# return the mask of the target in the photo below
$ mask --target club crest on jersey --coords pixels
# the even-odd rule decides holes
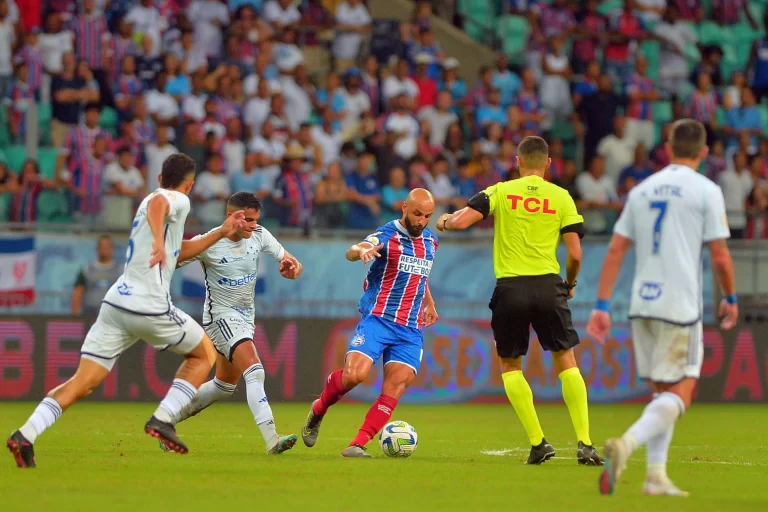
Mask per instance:
[[[132,287],[128,286],[126,283],[122,283],[117,289],[119,294],[124,296],[128,296],[132,295]]]
[[[351,342],[351,346],[353,347],[357,347],[362,346],[365,342],[365,336],[362,334],[355,334]]]
[[[373,246],[379,245],[380,241],[378,237],[378,235],[382,234],[382,232],[381,231],[377,231],[365,238],[365,241],[372,244]]]
[[[412,256],[400,255],[398,263],[398,270],[404,272],[421,276],[429,276],[431,270],[432,262],[426,259]]]
[[[643,299],[649,301],[654,301],[659,299],[662,294],[662,284],[653,282],[642,282],[639,292],[639,296]]]

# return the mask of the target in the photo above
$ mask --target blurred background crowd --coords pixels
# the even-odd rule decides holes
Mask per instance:
[[[410,22],[373,18],[363,0],[0,0],[0,223],[93,223],[102,228],[129,229],[137,201],[156,187],[163,159],[178,150],[196,159],[198,167],[191,220],[203,229],[221,222],[224,201],[233,191],[255,191],[264,202],[263,223],[310,230],[340,228],[369,229],[397,217],[408,190],[419,185],[434,192],[439,213],[463,206],[467,198],[497,181],[516,178],[516,146],[525,135],[542,135],[550,141],[552,162],[547,178],[566,188],[576,199],[589,233],[608,233],[632,187],[669,163],[662,141],[671,122],[682,117],[696,118],[707,126],[711,154],[699,169],[723,188],[732,233],[738,238],[766,238],[768,208],[768,105],[768,43],[764,2],[739,0],[508,0],[439,0],[414,3]],[[447,21],[480,44],[493,59],[470,76],[458,58],[445,53],[434,27]],[[493,225],[490,218],[474,228],[481,231]]]

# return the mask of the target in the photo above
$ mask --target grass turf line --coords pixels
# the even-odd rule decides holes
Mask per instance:
[[[735,511],[768,510],[764,479],[768,474],[768,448],[764,442],[768,411],[764,406],[694,405],[677,426],[670,455],[669,474],[680,487],[693,493],[689,499],[643,497],[640,492],[644,476],[644,451],[635,453],[614,497],[597,495],[598,468],[578,467],[575,460],[575,440],[567,410],[562,404],[537,407],[546,438],[556,447],[558,457],[542,466],[526,467],[527,440],[510,405],[481,405],[399,406],[392,418],[410,422],[419,433],[419,448],[410,459],[391,459],[384,456],[375,440],[368,445],[373,460],[346,460],[339,456],[361,423],[368,406],[341,404],[332,408],[323,423],[317,446],[309,450],[301,443],[282,456],[267,456],[258,430],[245,403],[221,403],[179,425],[178,433],[191,449],[188,456],[160,452],[156,440],[143,433],[143,426],[156,404],[86,403],[74,407],[36,443],[38,470],[18,471],[7,451],[0,461],[0,510],[11,512],[18,510],[149,510],[172,507],[176,510],[209,512],[212,507],[324,511],[522,510],[555,511],[581,509],[593,511]],[[643,407],[625,405],[591,406],[592,439],[600,448],[606,438],[619,434],[635,420]],[[272,404],[280,434],[299,433],[309,404]],[[33,410],[35,403],[1,403],[0,408],[0,432],[10,434]]]

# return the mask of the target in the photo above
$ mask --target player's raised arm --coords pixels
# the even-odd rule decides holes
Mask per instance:
[[[346,252],[346,258],[348,261],[355,262],[361,260],[366,265],[375,259],[381,257],[380,251],[384,246],[383,242],[375,246],[369,242],[365,241],[358,244],[352,245]]]
[[[285,250],[282,258],[280,262],[280,274],[287,279],[297,279],[303,272],[303,265],[299,261],[299,260],[286,250]]]
[[[147,221],[153,236],[153,243],[150,263],[150,267],[154,267],[158,263],[162,269],[165,265],[166,257],[164,235],[164,229],[165,219],[170,210],[170,204],[167,198],[162,194],[157,193],[147,204]]]
[[[220,227],[203,236],[196,237],[190,240],[183,241],[177,262],[177,268],[182,263],[197,256],[205,251],[220,240],[236,233],[244,224],[244,212],[240,210],[232,213]]]

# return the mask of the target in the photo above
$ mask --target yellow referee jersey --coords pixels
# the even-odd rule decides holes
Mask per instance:
[[[488,212],[483,215],[494,215],[494,267],[496,278],[559,274],[560,266],[556,257],[556,250],[561,233],[570,231],[583,233],[583,217],[578,213],[574,201],[566,190],[535,175],[525,177],[492,185],[483,191],[489,198]]]

